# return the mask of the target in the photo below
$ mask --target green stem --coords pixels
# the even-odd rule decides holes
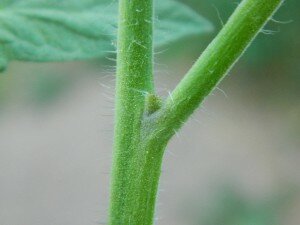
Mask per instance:
[[[171,94],[166,100],[163,107],[153,120],[155,124],[155,135],[162,136],[167,140],[173,136],[175,131],[179,129],[182,125],[204,99],[216,86],[244,52],[252,41],[283,1],[284,0],[244,0],[240,4],[221,31],[211,43]]]
[[[283,1],[284,0],[244,0],[236,10],[222,30],[201,56],[191,69],[163,104],[154,93],[154,89],[152,73],[153,61],[152,45],[153,13],[153,0],[119,0],[119,23],[117,69],[115,135],[113,166],[111,185],[109,225],[152,225],[159,178],[163,153],[168,141],[173,135],[176,130],[180,128],[185,121],[219,82],[242,54],[257,34]]]
[[[152,38],[153,28],[153,4],[152,0],[119,0],[119,19],[118,42],[116,97],[115,140],[112,178],[111,185],[109,225],[151,225],[153,220],[154,208],[161,163],[163,150],[163,145],[151,145],[150,142],[144,139],[145,135],[142,128],[142,122],[145,112],[146,97],[149,93],[153,93],[153,78],[152,74],[153,60]]]

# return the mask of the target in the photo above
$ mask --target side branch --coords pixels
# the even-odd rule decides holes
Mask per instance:
[[[244,0],[240,4],[221,31],[207,48],[175,89],[166,100],[164,105],[154,120],[157,127],[154,133],[159,136],[163,135],[168,140],[174,133],[193,112],[203,100],[221,80],[235,63],[269,19],[284,0]]]

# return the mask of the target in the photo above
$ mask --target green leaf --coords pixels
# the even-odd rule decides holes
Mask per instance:
[[[12,60],[31,61],[41,62],[50,61],[60,61],[79,60],[102,57],[110,53],[115,51],[116,34],[117,26],[117,2],[113,0],[5,0],[1,0],[0,5],[0,69],[5,67],[7,63]],[[166,0],[161,1],[157,0],[155,6],[156,13],[155,20],[155,47],[160,47],[166,44],[189,35],[197,35],[211,31],[212,27],[209,22],[184,5],[176,1]]]
[[[154,41],[155,47],[159,47],[176,41],[182,38],[187,37],[193,35],[199,35],[211,32],[213,31],[213,26],[210,22],[187,6],[181,3],[175,1],[169,0],[157,0],[155,9],[156,11],[156,16],[157,20],[154,20],[154,24],[155,28],[154,33]]]

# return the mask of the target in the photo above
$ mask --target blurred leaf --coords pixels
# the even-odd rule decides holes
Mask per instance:
[[[289,188],[283,190],[265,199],[261,199],[253,201],[253,199],[249,199],[245,196],[234,189],[228,187],[224,187],[220,192],[216,194],[216,198],[211,202],[212,206],[205,212],[200,215],[195,224],[200,225],[269,225],[281,225],[279,218],[287,209],[297,193]]]
[[[181,3],[175,1],[169,0],[165,0],[161,1],[157,0],[156,7],[156,16],[159,20],[154,22],[155,26],[154,36],[155,40],[155,46],[162,46],[179,39],[193,35],[199,35],[204,33],[208,33],[213,31],[213,26],[210,22],[187,6]]]
[[[0,53],[2,58],[0,60],[0,68],[5,69],[6,63],[12,60],[37,61],[54,61],[77,60],[101,57],[115,50],[113,43],[116,38],[117,16],[117,2],[112,0],[86,0],[82,1],[74,0],[2,0],[0,4]],[[188,35],[192,35],[204,33],[210,31],[212,28],[211,24],[206,20],[181,3],[169,0],[160,1],[156,0],[156,10],[155,31],[155,46],[158,47]]]
[[[2,104],[7,100],[7,94],[8,90],[9,82],[10,79],[6,78],[8,77],[0,76],[0,112],[2,108]]]
[[[52,102],[58,98],[65,91],[67,87],[71,85],[72,81],[73,80],[62,74],[49,74],[45,73],[47,74],[39,74],[30,84],[30,97],[34,102],[35,103],[41,105],[46,105]]]

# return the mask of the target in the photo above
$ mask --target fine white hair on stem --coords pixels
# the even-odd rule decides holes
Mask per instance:
[[[106,57],[105,57],[107,60],[115,62],[117,61],[116,58]]]
[[[173,104],[174,102],[174,101],[171,91],[168,91],[168,94],[172,102]]]
[[[117,50],[108,50],[106,51],[102,51],[105,53],[117,54]]]
[[[136,89],[134,88],[130,88],[130,89],[143,95],[144,96],[146,96],[150,93],[148,91]]]
[[[279,30],[277,31],[269,30],[265,29],[261,29],[261,31],[260,32],[266,35],[273,35],[279,32]]]
[[[225,97],[226,98],[228,98],[228,96],[225,91],[220,88],[216,86],[215,89],[216,90],[217,90],[222,93]]]
[[[142,44],[138,41],[137,40],[133,40],[132,43],[137,45],[145,49],[147,49],[147,47]]]
[[[288,24],[294,22],[293,20],[284,21],[280,21],[273,18],[270,18],[270,22],[271,21],[275,23],[282,24]]]
[[[224,23],[222,19],[219,11],[217,7],[213,4],[212,5],[212,6],[215,10],[217,14],[217,15],[222,27],[224,27]]]
[[[174,133],[175,133],[177,138],[179,138],[180,137],[178,131],[174,129],[173,128]]]
[[[109,94],[103,93],[102,92],[102,97],[103,95],[106,99],[114,101],[115,100],[114,97],[107,95]]]
[[[174,153],[169,150],[166,150],[166,154],[167,152],[170,156],[174,157],[177,157]]]
[[[194,117],[196,116],[192,115],[191,115],[191,120],[196,122],[197,123],[201,125],[205,124],[198,119]]]
[[[113,89],[109,86],[103,83],[99,82],[98,82],[100,86],[106,89],[110,90]]]
[[[159,55],[164,53],[168,51],[170,49],[168,48],[164,49],[163,49],[159,51],[154,51],[154,55]]]

